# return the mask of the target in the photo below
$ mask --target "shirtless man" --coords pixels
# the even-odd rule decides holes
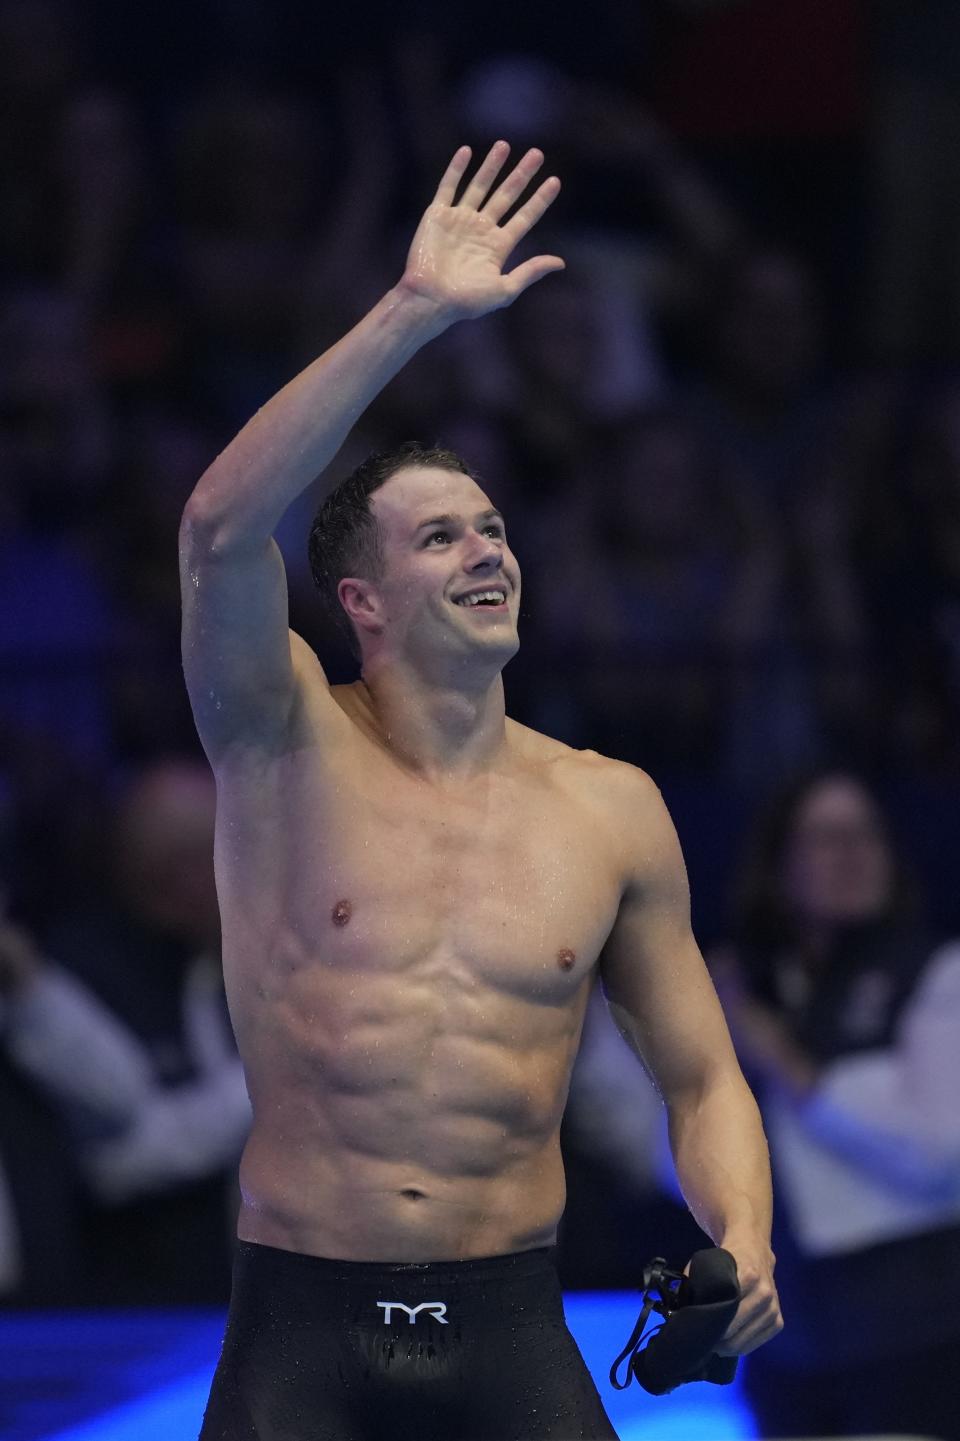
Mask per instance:
[[[746,1353],[780,1330],[770,1245],[770,1180],[765,1138],[689,925],[688,889],[678,841],[655,785],[636,767],[568,747],[506,718],[501,670],[518,649],[519,567],[490,498],[454,455],[411,449],[366,466],[321,505],[310,548],[355,633],[363,678],[331,689],[315,654],[288,626],[285,574],[272,533],[288,504],[326,467],[367,405],[421,346],[455,322],[503,307],[564,262],[541,255],[504,272],[509,254],[557,196],[559,181],[549,177],[508,217],[544,161],[533,149],[501,180],[509,146],[498,142],[463,187],[471,151],[457,150],[415,235],[403,277],[356,327],[263,407],[205,473],[186,506],[181,533],[185,671],[197,724],[218,782],[216,857],[226,983],[255,1118],[240,1170],[242,1198],[231,1312],[201,1436],[207,1441],[393,1441],[616,1438],[563,1317],[553,1253],[565,1196],[558,1132],[589,993],[598,972],[617,1022],[654,1077],[667,1107],[678,1174],[693,1215],[737,1260],[744,1299],[724,1341],[727,1354]]]

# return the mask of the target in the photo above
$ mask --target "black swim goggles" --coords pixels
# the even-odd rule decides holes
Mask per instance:
[[[645,1302],[629,1340],[610,1370],[610,1383],[618,1390],[626,1389],[634,1376],[645,1390],[654,1395],[666,1394],[685,1382],[703,1380],[723,1385],[732,1383],[737,1369],[737,1357],[718,1356],[714,1350],[734,1317],[741,1297],[734,1257],[722,1248],[712,1247],[693,1254],[687,1276],[668,1267],[664,1259],[657,1257],[644,1268],[642,1287]],[[663,1318],[660,1325],[643,1335],[652,1312]],[[626,1380],[621,1382],[616,1375],[622,1362],[629,1357]]]

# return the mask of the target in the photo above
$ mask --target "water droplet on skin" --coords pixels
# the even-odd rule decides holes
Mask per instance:
[[[350,901],[345,898],[337,901],[331,914],[331,918],[334,924],[338,927],[343,927],[348,923],[352,915],[352,907]]]

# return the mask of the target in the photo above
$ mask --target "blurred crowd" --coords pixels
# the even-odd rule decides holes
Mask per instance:
[[[184,502],[205,467],[264,400],[356,320],[400,274],[411,232],[457,144],[539,144],[565,187],[536,246],[568,261],[510,311],[451,332],[419,355],[365,415],[335,465],[343,475],[371,450],[410,438],[450,445],[480,472],[522,566],[521,652],[505,674],[509,712],[536,729],[643,765],[665,790],[689,859],[699,934],[714,956],[744,1061],[771,1095],[788,1168],[812,1146],[827,1195],[841,1132],[799,1126],[813,1077],[869,1045],[899,1074],[901,1022],[942,973],[935,942],[960,929],[955,879],[960,748],[960,18],[952,1],[597,0],[589,36],[551,7],[490,4],[469,35],[439,3],[333,18],[297,0],[118,5],[108,0],[0,0],[0,1297],[10,1304],[226,1301],[235,1167],[249,1113],[222,996],[210,851],[213,800],[180,673],[176,531]],[[895,928],[839,970],[864,981],[869,1023],[851,1038],[815,1019],[842,1004],[824,981],[842,939],[833,922],[797,929],[792,901],[760,939],[733,903],[736,847],[770,793],[816,767],[861,797],[862,815],[824,823],[838,846],[891,817],[926,886],[926,923],[905,920],[880,882],[854,919]],[[658,1174],[658,1110],[637,1067],[593,1009],[568,1125],[572,1198],[565,1237],[568,1284],[609,1285],[648,1259],[650,1228],[687,1246],[690,1223]],[[312,589],[305,542],[317,492],[309,490],[281,525],[294,628],[319,650],[334,680],[352,679],[354,663]],[[799,1256],[850,1252],[956,1223],[955,1210],[888,1206],[886,1230],[834,1237],[805,1192],[787,1231]],[[884,1181],[880,1140],[859,1181],[949,1197],[950,1146],[923,1172]],[[771,1035],[756,1007],[795,1044],[790,1084],[769,1075]],[[600,1238],[593,1216],[600,1203],[620,1219]],[[866,1276],[855,1304],[887,1277]]]

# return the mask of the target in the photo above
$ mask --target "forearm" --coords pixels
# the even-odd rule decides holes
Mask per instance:
[[[259,410],[206,471],[191,496],[187,509],[193,522],[213,532],[224,545],[264,540],[271,535],[288,506],[329,464],[359,417],[404,364],[427,342],[442,332],[450,322],[437,306],[400,284],[395,287],[345,336],[285,386]]]
[[[671,1148],[681,1189],[694,1218],[716,1244],[730,1246],[734,1240],[750,1238],[751,1243],[769,1247],[772,1217],[772,1191],[768,1148],[758,1108],[745,1080],[735,1073],[702,1088],[667,1102]]]

